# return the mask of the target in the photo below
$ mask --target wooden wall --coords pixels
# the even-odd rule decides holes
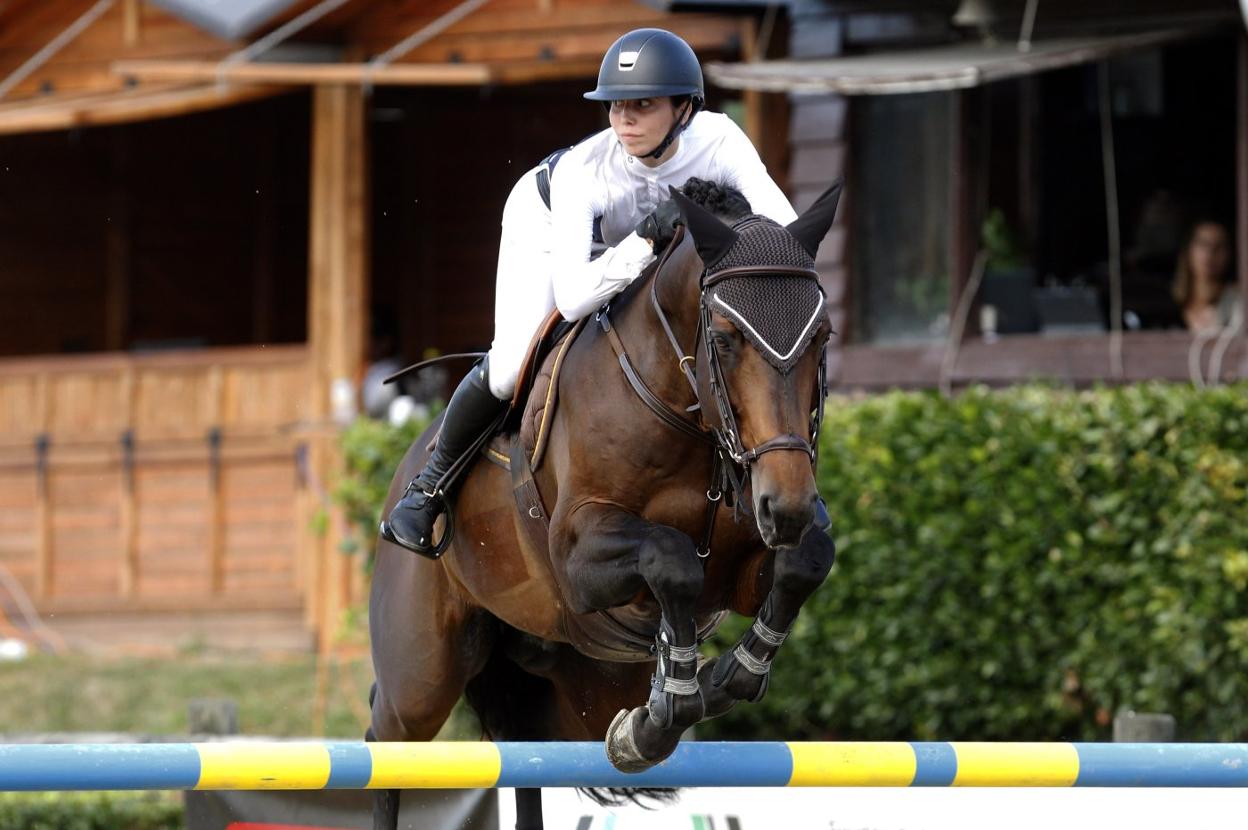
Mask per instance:
[[[0,563],[10,570],[45,611],[126,608],[187,609],[224,606],[299,607],[301,585],[299,503],[304,475],[299,464],[299,426],[307,411],[308,364],[305,346],[293,346],[144,356],[118,354],[0,361]]]
[[[789,139],[790,143],[789,195],[799,215],[838,178],[847,173],[849,145],[847,127],[849,112],[848,99],[843,96],[830,95],[794,95],[790,97]],[[853,182],[847,182],[833,226],[820,248],[816,264],[827,298],[836,336],[829,352],[829,380],[838,379],[843,344],[850,341],[850,280],[847,247],[850,207],[853,196]],[[813,59],[841,54],[844,36],[843,20],[817,9],[800,7],[793,12],[789,48],[792,57]]]
[[[493,333],[494,285],[503,204],[518,177],[554,149],[568,145],[607,125],[602,107],[583,100],[584,80],[484,90],[377,90],[374,101],[372,180],[373,304],[393,311],[400,330],[403,353],[414,361],[426,347],[435,346],[445,352],[488,348]]]
[[[0,356],[180,346],[203,346],[302,341],[306,335],[309,108],[306,92],[193,116],[106,128],[0,137],[0,293]]]

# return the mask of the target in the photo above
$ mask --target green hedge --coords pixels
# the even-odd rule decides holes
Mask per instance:
[[[1161,383],[1080,392],[1032,385],[997,391],[975,388],[948,400],[932,393],[900,393],[828,403],[818,481],[834,519],[839,558],[831,577],[809,603],[776,664],[770,694],[760,705],[741,707],[699,729],[707,737],[991,740],[1102,739],[1119,709],[1169,712],[1178,719],[1180,737],[1195,740],[1243,740],[1248,729],[1248,385],[1202,390]],[[723,646],[748,623],[736,620],[711,647]]]
[[[178,830],[184,826],[184,810],[180,793],[111,792],[91,793],[60,792],[56,793],[0,793],[0,828],[7,830]]]
[[[839,563],[803,614],[776,667],[771,695],[758,707],[739,707],[707,733],[798,738],[1024,740],[1107,738],[1113,714],[1122,708],[1172,713],[1184,738],[1206,740],[1243,739],[1248,732],[1248,404],[1245,385],[1203,392],[1173,385],[1150,384],[1080,392],[1031,386],[999,391],[972,389],[949,401],[935,394],[897,393],[828,407],[818,481],[835,521]]]
[[[353,536],[347,540],[345,554],[366,551],[371,559],[382,506],[395,470],[408,448],[429,423],[429,419],[413,419],[396,429],[385,422],[360,417],[345,430],[341,439],[347,473],[334,487],[334,499],[344,509],[351,524]]]

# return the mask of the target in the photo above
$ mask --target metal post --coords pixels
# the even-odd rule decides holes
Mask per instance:
[[[1175,741],[1176,729],[1175,717],[1167,714],[1141,713],[1126,711],[1118,714],[1113,720],[1113,742],[1118,743],[1168,743]]]

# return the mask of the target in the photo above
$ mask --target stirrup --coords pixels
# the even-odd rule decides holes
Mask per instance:
[[[442,504],[442,510],[441,514],[444,518],[444,532],[441,539],[434,545],[422,545],[418,543],[411,543],[398,537],[386,519],[382,519],[379,526],[379,535],[387,541],[435,561],[441,557],[449,547],[454,538],[455,528],[454,514],[450,499],[445,496],[440,490],[432,494],[425,493],[431,498],[438,498]],[[434,522],[436,528],[436,516]]]

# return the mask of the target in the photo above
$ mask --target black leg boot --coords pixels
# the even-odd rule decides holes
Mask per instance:
[[[494,427],[509,404],[494,397],[488,386],[488,358],[472,369],[456,388],[448,404],[434,450],[425,467],[409,484],[405,493],[381,525],[381,537],[410,550],[435,559],[443,553],[434,545],[433,534],[435,521],[444,510],[447,497],[443,480],[451,468],[486,432]]]

